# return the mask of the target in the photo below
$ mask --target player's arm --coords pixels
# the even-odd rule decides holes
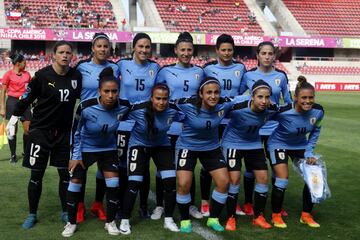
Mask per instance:
[[[248,77],[247,79],[246,75],[245,73],[241,79],[241,81],[239,89],[239,95],[241,95],[245,93],[248,89],[248,84],[247,86]]]
[[[1,107],[0,112],[0,114],[4,119],[6,114],[6,109],[5,100],[8,87],[7,84],[8,86],[9,79],[8,74],[5,74],[3,78],[2,89],[0,99],[1,97],[0,101]]]
[[[71,155],[68,169],[70,173],[70,175],[79,164],[82,168],[86,168],[85,167],[82,160],[81,143],[81,131],[84,121],[81,108],[81,103],[78,107],[74,120],[71,136]]]
[[[304,156],[308,161],[309,164],[313,164],[317,161],[316,160],[313,150],[314,151],[315,148],[320,134],[321,128],[321,124],[323,116],[323,111],[321,117],[315,124],[314,128],[310,133],[308,138],[308,142],[307,146],[305,150]]]
[[[287,77],[284,73],[284,81],[282,81],[281,89],[283,98],[284,99],[284,103],[291,103],[293,102],[291,97],[291,93],[289,87],[289,82]]]

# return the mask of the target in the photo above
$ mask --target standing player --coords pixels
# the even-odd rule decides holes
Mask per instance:
[[[176,197],[181,217],[181,224],[180,231],[186,233],[192,232],[192,226],[189,217],[189,208],[191,201],[190,191],[193,173],[198,157],[204,168],[212,175],[215,185],[212,195],[210,207],[210,215],[207,221],[207,225],[216,231],[224,231],[224,229],[220,224],[218,218],[227,199],[227,195],[229,183],[229,176],[225,161],[220,148],[218,127],[226,114],[230,109],[233,103],[220,101],[220,84],[218,80],[211,77],[206,77],[201,83],[198,92],[198,96],[184,102],[180,100],[177,105],[185,115],[183,131],[181,133],[176,144],[177,170],[178,191]]]
[[[2,89],[1,98],[1,106],[0,115],[4,118],[5,116],[8,121],[13,114],[14,108],[19,99],[24,93],[29,82],[30,82],[31,78],[30,74],[25,70],[26,65],[26,61],[23,55],[19,54],[16,54],[11,57],[13,65],[13,69],[9,70],[3,77]],[[25,153],[26,144],[28,138],[31,113],[30,107],[29,106],[21,117],[21,119],[23,126],[23,152]],[[9,140],[9,145],[11,154],[10,161],[12,163],[17,163],[16,148],[16,134],[13,139]],[[6,106],[5,104],[5,100],[7,94]],[[15,133],[17,130],[15,128]]]
[[[194,51],[193,40],[192,36],[188,32],[180,33],[176,42],[174,50],[177,57],[178,63],[166,66],[160,69],[157,80],[158,83],[165,83],[169,86],[170,92],[170,102],[173,102],[178,99],[190,97],[196,95],[199,88],[200,84],[204,77],[204,72],[201,67],[195,66],[190,63]],[[160,219],[163,212],[163,188],[161,184],[162,182],[160,177],[157,173],[156,183],[157,203],[157,207],[155,208],[151,217],[153,219]],[[168,133],[170,136],[173,147],[182,129],[182,124],[178,122],[174,122],[171,127]],[[195,190],[195,179],[194,177],[191,192],[192,197],[190,209],[190,215],[198,219],[203,217],[194,204]]]
[[[132,104],[149,100],[151,95],[151,90],[154,85],[157,74],[160,67],[156,62],[150,60],[151,54],[151,38],[145,33],[137,33],[133,40],[133,54],[132,58],[122,59],[117,62],[120,72],[121,80],[120,84],[121,88],[120,98],[128,100]],[[125,176],[128,147],[128,142],[131,130],[134,124],[133,120],[127,120],[120,123],[117,135],[118,139],[118,148],[121,156],[120,157],[120,175]],[[147,203],[150,186],[150,174],[148,170],[144,175],[144,180],[140,190],[140,206],[139,213],[140,217],[147,218],[149,217]],[[126,183],[120,187],[120,192],[125,192]]]
[[[223,34],[217,38],[216,45],[216,52],[218,56],[218,60],[211,62],[207,63],[204,67],[204,71],[206,76],[210,76],[219,79],[221,86],[221,97],[234,97],[240,95],[240,88],[243,76],[246,71],[245,66],[241,63],[237,62],[233,60],[234,50],[234,40],[231,35]],[[201,208],[201,213],[205,216],[209,216],[209,207],[208,203],[210,196],[211,181],[211,177],[208,172],[204,171],[204,168],[201,168],[200,181],[202,201]],[[226,126],[229,121],[228,119],[224,119],[220,126],[220,137],[221,137]],[[241,210],[240,205],[237,205],[236,213],[240,215],[244,214]]]
[[[270,154],[271,162],[276,177],[275,184],[272,191],[272,220],[275,227],[284,228],[288,227],[281,217],[281,210],[286,188],[288,184],[288,160],[289,156],[294,162],[304,157],[309,164],[316,164],[316,158],[313,152],[320,134],[322,120],[324,115],[324,111],[321,105],[315,103],[315,90],[313,86],[307,82],[305,77],[301,76],[298,79],[299,82],[296,87],[294,97],[294,104],[288,104],[280,108],[280,112],[275,119],[279,122],[279,126],[275,130],[269,138],[268,145],[268,150]],[[314,221],[311,213],[313,206],[308,186],[305,184],[303,190],[303,208],[300,219],[300,222],[314,228],[321,227],[318,223]]]
[[[254,217],[253,224],[266,228],[271,228],[271,225],[267,223],[263,215],[267,198],[268,184],[267,164],[264,150],[259,133],[260,128],[264,125],[269,118],[276,113],[276,105],[270,105],[271,88],[264,80],[259,80],[253,84],[251,94],[251,99],[249,100],[248,96],[242,96],[247,99],[234,105],[230,114],[230,121],[224,132],[222,143],[223,153],[227,161],[230,178],[230,183],[227,202],[227,207],[228,219],[225,230],[236,231],[236,220],[235,215],[238,191],[240,187],[241,163],[241,159],[244,158],[244,162],[247,170],[254,172],[256,179],[254,213]]]
[[[99,75],[102,70],[108,67],[111,67],[115,78],[118,79],[119,75],[119,71],[116,64],[108,60],[110,53],[111,44],[108,36],[104,33],[102,32],[94,34],[92,41],[92,54],[91,58],[78,62],[77,68],[81,73],[83,78],[82,83],[82,87],[80,100],[83,101],[87,99],[97,97],[98,95],[99,79]],[[95,215],[102,221],[106,220],[106,215],[103,206],[103,200],[106,189],[106,184],[101,171],[97,171],[96,176],[96,187],[95,200],[92,204],[91,208],[91,212]],[[80,223],[85,220],[85,209],[84,200],[87,177],[85,173],[82,183],[81,195],[78,206],[77,217],[77,222]],[[74,124],[74,132],[76,129],[76,121]]]
[[[31,175],[28,187],[29,213],[22,226],[25,230],[31,228],[37,223],[37,211],[42,189],[42,181],[48,161],[50,155],[50,165],[57,168],[59,176],[59,196],[61,201],[63,213],[61,217],[62,221],[67,222],[68,216],[66,209],[66,190],[68,186],[69,178],[69,174],[67,168],[69,160],[70,146],[70,133],[72,122],[74,106],[78,97],[79,99],[81,88],[81,74],[76,70],[69,67],[70,62],[72,58],[72,45],[64,40],[56,43],[54,47],[53,64],[37,71],[33,79],[28,85],[27,90],[15,107],[13,114],[7,126],[8,136],[13,137],[15,133],[16,122],[31,104],[36,100],[31,121],[28,143],[26,149],[23,165],[31,169]]]
[[[273,67],[275,60],[276,56],[275,47],[272,42],[263,42],[258,45],[257,50],[258,67],[252,69],[245,73],[244,78],[243,85],[240,91],[241,94],[247,90],[252,88],[252,86],[257,80],[262,79],[270,85],[272,90],[271,99],[272,104],[279,104],[281,97],[285,103],[291,103],[292,101],[290,93],[288,87],[288,79],[286,73]],[[245,197],[244,212],[248,215],[253,215],[253,208],[252,203],[255,179],[253,173],[250,171],[245,171],[244,178],[244,189]],[[268,136],[271,135],[272,131],[277,127],[277,123],[274,121],[269,121],[260,129],[260,134],[263,138],[265,149]],[[284,211],[282,211],[284,215],[288,214]]]
[[[118,79],[114,77],[113,71],[111,67],[107,67],[99,74],[99,86],[98,84],[99,97],[87,99],[81,102],[77,111],[76,117],[78,120],[77,128],[74,136],[72,154],[68,168],[71,175],[71,179],[67,193],[67,207],[69,215],[69,221],[64,228],[61,236],[68,237],[73,235],[77,228],[76,222],[77,208],[83,178],[86,173],[89,166],[96,162],[104,177],[106,182],[107,216],[105,228],[111,236],[121,234],[114,221],[117,210],[119,198],[118,193],[119,183],[118,170],[117,166],[118,162],[116,140],[115,134],[118,127],[119,120],[126,114],[129,108],[128,101],[119,100],[119,84]]]
[[[178,118],[178,111],[168,106],[169,90],[167,86],[163,84],[158,84],[153,87],[152,92],[151,100],[140,104],[134,105],[133,111],[129,114],[129,118],[135,121],[134,127],[131,133],[129,144],[129,153],[128,166],[129,180],[127,190],[124,199],[123,219],[121,220],[120,229],[121,233],[130,235],[131,231],[129,221],[130,215],[136,200],[137,193],[141,185],[145,173],[148,171],[150,158],[152,158],[156,165],[164,185],[165,195],[165,210],[164,228],[177,233],[179,230],[173,219],[173,214],[176,203],[176,176],[174,155],[174,150],[171,146],[167,133],[173,120]]]

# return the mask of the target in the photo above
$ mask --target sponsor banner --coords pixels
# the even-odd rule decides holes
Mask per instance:
[[[175,43],[179,35],[179,33],[160,33],[150,32],[146,32],[150,37],[151,38],[153,43],[176,44]],[[193,43],[198,45],[202,44],[202,45],[206,44],[205,38],[205,34],[199,33],[191,33],[191,34],[193,38]]]
[[[275,44],[276,45],[283,47],[305,47],[324,48],[340,48],[342,47],[342,43],[341,39],[336,38],[322,37],[297,37],[285,36],[281,36],[276,38],[272,38],[272,40]]]
[[[349,83],[343,82],[317,82],[316,81],[315,86],[316,91],[360,91],[360,83],[353,83],[347,82]]]
[[[234,39],[235,45],[240,46],[257,46],[260,42],[264,41],[268,41],[271,39],[268,37],[260,36],[256,36],[236,35],[232,35],[232,36]],[[208,45],[215,45],[217,38],[222,34],[206,34],[205,39],[205,44]]]
[[[343,48],[349,48],[356,49],[360,49],[360,39],[359,39],[343,38],[342,40],[343,44]]]
[[[21,12],[15,11],[5,11],[5,16],[6,14],[7,19],[12,20],[17,20],[21,18]]]

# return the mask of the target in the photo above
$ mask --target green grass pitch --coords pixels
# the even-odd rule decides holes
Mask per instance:
[[[291,169],[289,185],[285,199],[284,207],[290,215],[284,218],[288,225],[288,229],[276,229],[264,230],[252,226],[250,217],[240,216],[238,222],[239,231],[234,232],[214,233],[223,239],[315,239],[359,239],[360,229],[359,206],[360,186],[357,180],[360,163],[360,93],[317,93],[317,102],[323,105],[325,112],[322,131],[316,152],[322,155],[326,163],[328,171],[328,180],[331,191],[332,197],[314,208],[313,212],[316,220],[322,225],[320,229],[312,229],[299,223],[299,215],[301,210],[302,182],[299,176]],[[43,190],[38,213],[39,223],[31,230],[23,230],[21,225],[28,212],[27,195],[27,183],[29,179],[29,171],[21,166],[21,160],[15,165],[10,164],[8,147],[4,146],[0,151],[0,204],[0,239],[62,239],[61,234],[64,225],[60,222],[60,205],[58,197],[58,178],[56,169],[49,167],[46,172],[43,183]],[[87,220],[80,225],[73,239],[157,239],[204,239],[196,233],[186,235],[179,233],[174,234],[163,229],[163,221],[143,220],[139,219],[136,205],[131,222],[133,232],[131,236],[109,236],[103,228],[105,224],[92,217],[87,211]],[[95,167],[92,167],[88,175],[88,181],[86,195],[86,204],[88,208],[94,198],[95,178]],[[265,217],[270,221],[270,199],[268,199]],[[205,220],[195,220],[206,230]],[[18,155],[21,155],[21,141],[18,141]],[[200,200],[200,190],[198,186],[197,191],[197,204]],[[154,207],[154,202],[149,201],[150,210]],[[180,219],[176,211],[176,222]],[[152,178],[152,189],[154,192],[154,182]],[[243,201],[242,191],[239,198]],[[220,220],[225,224],[225,219]],[[197,180],[199,175],[197,168]],[[19,140],[22,135],[18,135]]]

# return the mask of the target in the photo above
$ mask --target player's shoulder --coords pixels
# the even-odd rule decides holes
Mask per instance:
[[[235,104],[234,103],[233,110],[239,110],[243,109],[248,108],[249,102],[249,100],[245,100],[240,102],[239,102]]]
[[[79,61],[75,67],[77,69],[79,66],[87,64],[91,62],[91,58],[89,58]]]
[[[115,64],[124,63],[128,62],[133,60],[133,58],[129,57],[127,58],[121,58],[116,62],[115,63]]]
[[[176,63],[172,63],[174,64],[170,64],[162,66],[159,70],[159,72],[163,70],[167,70],[173,67],[175,67]]]
[[[312,107],[314,109],[320,111],[324,113],[324,109],[323,106],[317,103],[314,103]]]
[[[214,65],[218,64],[218,60],[215,60],[211,61],[207,63],[203,66],[204,69],[210,66],[214,66]]]
[[[96,98],[91,98],[84,100],[80,102],[79,107],[81,111],[92,106],[98,105],[98,98],[94,97]]]
[[[284,105],[281,105],[279,108],[279,112],[282,113],[286,112],[292,109],[293,108],[293,104],[292,103],[288,103]]]
[[[246,75],[253,74],[257,69],[257,67],[254,67],[248,70],[247,71],[245,74]]]

